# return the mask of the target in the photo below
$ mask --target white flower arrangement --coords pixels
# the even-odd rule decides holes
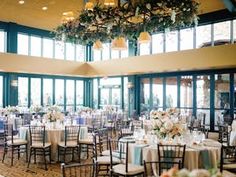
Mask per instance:
[[[167,171],[168,172],[163,172],[160,177],[223,177],[223,175],[216,169],[207,170],[203,169],[196,169],[192,171],[186,170],[188,169],[184,169],[178,170],[177,168],[173,168]]]
[[[116,107],[115,107],[111,105],[105,105],[103,108],[103,110],[111,113],[115,111],[116,111]]]
[[[82,106],[78,108],[77,111],[78,114],[89,113],[90,113],[94,110],[92,108],[88,107],[87,107]]]
[[[43,107],[40,105],[31,105],[30,110],[30,112],[34,113],[38,113],[43,111]]]
[[[49,106],[45,109],[49,112],[52,111],[58,112],[61,112],[61,108],[57,105],[51,105],[53,106]]]
[[[46,121],[49,122],[63,121],[64,120],[64,116],[61,112],[53,110],[51,111],[49,111],[43,116]]]
[[[17,106],[8,106],[6,107],[1,110],[4,115],[14,114],[20,112],[19,109],[19,107]]]
[[[150,113],[150,117],[152,122],[152,126],[154,131],[160,138],[164,138],[168,136],[168,137],[173,138],[176,136],[180,136],[184,132],[184,128],[182,124],[178,119],[179,112],[178,109],[174,108],[171,108],[166,111],[162,111],[152,110]]]

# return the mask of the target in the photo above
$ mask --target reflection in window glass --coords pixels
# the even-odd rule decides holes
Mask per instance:
[[[93,79],[93,108],[97,109],[98,107],[98,79]]]
[[[110,58],[110,44],[108,43],[104,43],[103,45],[102,56],[102,60],[109,60]]]
[[[111,50],[111,58],[114,59],[118,59],[119,57],[119,50]]]
[[[49,58],[53,58],[53,40],[47,38],[43,38],[43,57]]]
[[[156,34],[152,35],[152,52],[153,54],[158,53],[163,53],[164,51],[164,34],[162,33],[158,34]]]
[[[17,38],[18,36],[17,42],[18,40],[17,52],[18,54],[27,55],[29,54],[29,39],[28,35],[20,34],[18,34]]]
[[[32,36],[30,38],[30,45],[31,43],[30,48],[30,55],[32,56],[36,56],[40,57],[41,55],[41,47],[42,49],[41,43],[41,39],[40,37]]]
[[[209,108],[210,106],[210,76],[206,75],[202,76],[198,76],[197,79],[197,108]]]
[[[217,125],[217,122],[218,118],[223,118],[225,119],[230,118],[230,75],[228,74],[216,74],[215,77],[215,109],[216,107],[215,114],[215,125]]]
[[[119,88],[115,88],[113,87],[111,91],[112,91],[112,96],[111,94],[112,100],[111,105],[115,106],[117,110],[121,108],[120,106],[121,104],[121,96],[120,92],[121,94],[121,89]]]
[[[66,111],[73,112],[74,112],[74,106],[75,90],[75,81],[73,80],[66,80]]]
[[[177,106],[177,78],[175,77],[169,77],[167,78],[166,79],[166,108],[178,107]]]
[[[145,114],[146,116],[150,110],[149,111],[150,107],[150,80],[149,78],[145,78],[141,80],[141,88],[140,92],[141,90],[140,94],[141,92],[140,99],[140,105],[141,103],[140,107],[141,111],[140,109],[141,115]]]
[[[0,107],[3,107],[3,76],[0,76]]]
[[[121,53],[121,58],[127,58],[128,57],[129,45],[128,39],[126,43],[127,43],[127,50],[123,50],[119,53]]]
[[[60,41],[55,41],[55,58],[58,59],[64,59],[65,52],[64,49],[65,51],[64,47],[64,43]]]
[[[140,56],[143,55],[149,55],[150,53],[150,43],[141,43],[140,45],[139,43],[140,51]]]
[[[101,50],[93,50],[93,60],[96,61],[100,61],[101,59]]]
[[[79,45],[76,45],[76,61],[79,61],[84,62],[85,60],[85,46],[81,45],[77,44]]]
[[[104,106],[113,104],[111,103],[111,99],[110,95],[111,91],[110,90],[112,89],[106,88],[101,88],[100,91],[101,96],[100,97],[100,103],[99,108],[102,109],[104,108]]]
[[[186,28],[188,29],[184,29],[180,30],[180,50],[194,49],[193,48],[193,28]]]
[[[170,31],[172,32],[167,32],[166,35],[166,52],[168,52],[177,51],[178,49],[178,31]]]
[[[5,36],[5,32],[0,30],[0,52],[5,52],[6,50],[6,46],[5,42],[6,40]]]
[[[41,105],[41,79],[39,78],[31,78],[31,100],[30,104],[33,105]]]
[[[64,108],[64,80],[62,79],[55,79],[55,104],[60,106],[62,111]]]
[[[156,109],[163,108],[163,79],[161,78],[153,78],[153,83],[152,87],[154,88],[152,88],[153,90],[152,89],[153,95],[153,109]]]
[[[80,80],[77,80],[76,83],[76,105],[78,109],[78,106],[83,106],[84,100],[84,96],[83,98],[84,94],[84,82]]]
[[[26,77],[18,77],[18,105],[21,107],[28,107],[28,78]]]
[[[225,39],[225,40],[230,41],[230,21],[224,21],[226,22],[215,23],[214,26],[214,41]]]
[[[180,107],[185,108],[189,108],[193,107],[193,83],[192,76],[183,76],[181,77],[180,86]]]
[[[124,97],[123,95],[124,101],[124,111],[128,111],[128,103],[129,105],[128,98],[129,100],[128,91],[128,77],[124,77],[124,83],[123,81],[124,85]]]
[[[196,28],[196,48],[201,48],[203,44],[208,43],[209,43],[210,47],[211,45],[211,25],[203,25],[205,26],[200,26]]]
[[[75,60],[75,45],[71,43],[66,43],[66,60]]]
[[[53,100],[53,80],[51,79],[43,79],[43,105],[46,106],[52,105],[53,103],[52,98]]]

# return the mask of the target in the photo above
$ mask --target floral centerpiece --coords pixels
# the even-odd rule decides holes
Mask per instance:
[[[203,169],[196,169],[192,171],[188,171],[187,169],[183,169],[179,170],[177,168],[173,168],[166,172],[163,172],[160,177],[223,177],[223,175],[216,169],[207,170]]]
[[[175,108],[170,108],[165,111],[161,111],[153,110],[150,112],[150,116],[152,123],[152,128],[155,133],[160,137],[158,138],[164,138],[166,137],[173,138],[176,136],[181,136],[184,131],[184,128],[182,123],[179,119],[179,110]]]
[[[60,109],[57,105],[53,105],[53,106],[47,108],[47,112],[44,116],[44,118],[47,122],[51,122],[62,121],[64,120],[64,114],[61,113]]]
[[[111,105],[105,105],[103,108],[103,110],[108,112],[111,113],[115,111],[116,111],[116,107],[115,107]]]
[[[19,112],[20,112],[19,109],[19,107],[17,106],[8,106],[4,108],[1,110],[1,111],[3,115],[6,115],[15,114]]]
[[[40,105],[31,105],[30,110],[30,112],[34,113],[38,113],[43,111],[43,107]]]
[[[77,112],[79,115],[85,113],[90,113],[94,110],[92,108],[88,107],[86,107],[82,106],[78,108],[77,111]]]

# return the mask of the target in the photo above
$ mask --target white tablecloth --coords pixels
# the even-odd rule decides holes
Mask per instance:
[[[57,159],[57,144],[62,141],[64,140],[64,129],[46,129],[46,141],[51,143],[52,153],[51,151],[51,156],[52,160],[56,161]],[[21,139],[24,139],[29,141],[29,134],[28,132],[29,128],[27,127],[21,127],[19,131],[19,135]],[[88,128],[85,126],[81,127],[80,128],[80,139],[88,139]]]

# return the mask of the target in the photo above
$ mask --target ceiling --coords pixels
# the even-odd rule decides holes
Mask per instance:
[[[60,24],[63,12],[73,11],[75,15],[78,14],[84,6],[84,0],[23,0],[26,2],[22,5],[17,2],[20,0],[1,0],[0,7],[0,21],[9,22],[14,22],[23,25],[42,29],[51,30],[55,28],[56,26]],[[199,14],[201,14],[215,11],[225,9],[225,7],[222,0],[197,0],[200,4]],[[41,7],[48,6],[48,9],[44,11]],[[97,1],[93,0],[91,1]]]

